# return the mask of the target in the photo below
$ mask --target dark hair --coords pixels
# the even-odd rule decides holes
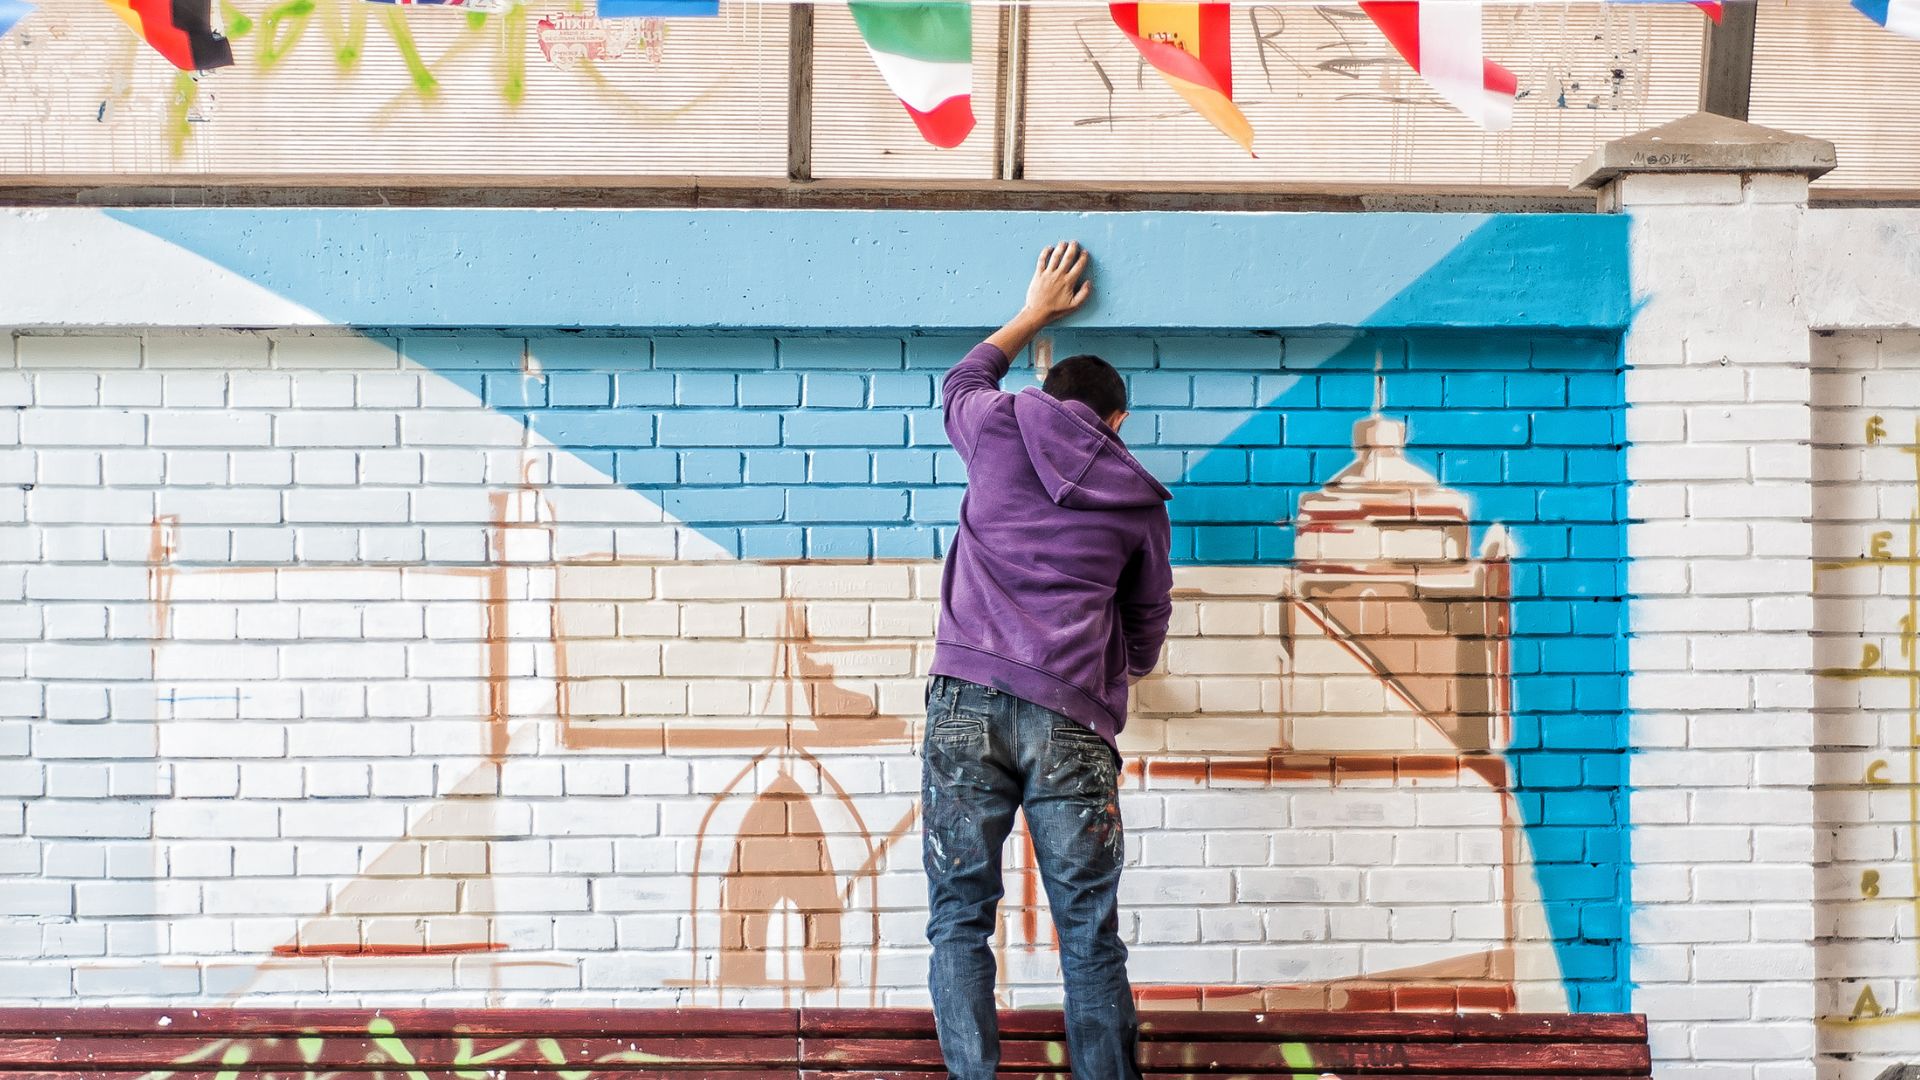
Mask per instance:
[[[1059,400],[1080,402],[1088,406],[1103,420],[1127,409],[1127,393],[1124,379],[1109,363],[1095,355],[1082,354],[1069,357],[1053,365],[1042,384],[1043,391]]]

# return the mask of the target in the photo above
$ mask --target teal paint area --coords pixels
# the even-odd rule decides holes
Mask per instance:
[[[120,209],[108,215],[220,265],[338,325],[452,328],[646,328],[650,330],[973,330],[997,325],[1018,307],[1038,248],[1057,240],[1080,239],[1094,254],[1098,284],[1092,303],[1072,320],[1084,329],[1222,331],[1317,327],[1444,327],[1618,330],[1629,321],[1625,217],[1592,215],[1111,213],[1107,214],[879,211],[643,210]],[[218,325],[250,326],[244,311]]]

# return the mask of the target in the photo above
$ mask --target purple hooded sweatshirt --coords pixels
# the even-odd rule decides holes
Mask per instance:
[[[1113,743],[1126,722],[1129,679],[1149,673],[1161,653],[1171,608],[1169,492],[1139,463],[1091,407],[1079,402],[1058,400],[1033,387],[1014,395],[998,389],[1011,361],[994,344],[981,343],[947,374],[943,389],[946,430],[968,469],[968,487],[944,570],[940,620],[931,672],[993,687],[1073,718]]]

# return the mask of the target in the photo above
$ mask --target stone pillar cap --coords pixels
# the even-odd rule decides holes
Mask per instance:
[[[1697,112],[1678,120],[1608,142],[1599,148],[1576,169],[1574,187],[1598,189],[1622,174],[1694,173],[1754,173],[1797,174],[1813,180],[1836,167],[1834,143],[1705,112]]]

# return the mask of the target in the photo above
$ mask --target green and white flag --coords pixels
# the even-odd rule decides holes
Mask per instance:
[[[849,5],[865,44],[888,85],[904,105],[927,142],[946,149],[960,145],[975,125],[971,104],[971,16],[969,0],[933,0],[929,2],[895,2],[891,0],[855,0]]]

